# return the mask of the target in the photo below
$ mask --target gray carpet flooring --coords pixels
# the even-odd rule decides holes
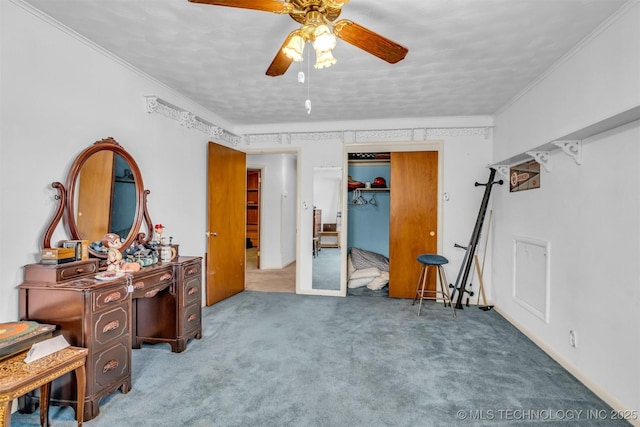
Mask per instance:
[[[608,406],[494,311],[485,312],[473,307],[458,311],[456,320],[442,304],[427,301],[420,318],[410,300],[352,297],[340,298],[246,291],[203,310],[203,339],[190,341],[187,350],[181,354],[171,353],[168,344],[148,345],[132,353],[132,390],[126,395],[118,391],[102,400],[100,416],[84,424],[88,426],[377,426],[524,425],[534,421],[539,424],[569,426],[627,425],[602,417],[610,410]],[[69,408],[51,407],[52,426],[74,426],[73,411]],[[12,426],[39,426],[38,412],[31,414],[13,414]]]

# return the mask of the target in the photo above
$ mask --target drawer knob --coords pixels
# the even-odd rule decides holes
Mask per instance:
[[[115,370],[119,365],[119,363],[117,360],[113,359],[109,361],[103,366],[103,374],[106,374],[107,372]]]
[[[117,319],[106,324],[103,328],[103,333],[104,333],[117,329],[119,326],[119,322]]]
[[[121,296],[120,292],[113,292],[105,297],[105,303],[109,303],[114,301],[118,301],[121,297]]]
[[[188,317],[187,321],[189,322],[193,322],[197,318],[196,314],[192,314]]]
[[[140,281],[133,284],[134,289],[139,290],[137,289],[141,289],[145,287],[145,285],[144,281]]]
[[[172,279],[172,274],[170,273],[165,273],[160,277],[160,281],[163,281]]]
[[[159,291],[159,289],[156,289],[149,291],[145,293],[145,298],[151,298],[155,296]]]
[[[195,287],[190,287],[188,291],[188,295],[190,295],[194,294],[197,290],[197,288]]]

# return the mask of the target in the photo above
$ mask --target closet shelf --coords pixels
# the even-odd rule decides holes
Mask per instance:
[[[373,165],[390,164],[390,159],[386,158],[388,159],[349,159],[348,161],[348,165],[353,165],[364,166]]]
[[[386,187],[384,188],[357,188],[352,191],[367,192],[389,192],[390,190],[390,188]]]

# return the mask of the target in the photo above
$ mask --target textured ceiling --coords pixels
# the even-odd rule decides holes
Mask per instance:
[[[250,10],[190,3],[186,0],[25,0],[31,5],[170,87],[192,99],[234,126],[447,116],[491,115],[512,99],[624,4],[625,0],[352,0],[344,6],[340,19],[349,19],[407,47],[410,51],[404,61],[391,65],[340,40],[333,53],[339,62],[330,68],[315,70],[309,60],[292,64],[285,76],[268,77],[265,72],[287,34],[299,25],[288,16]],[[307,84],[297,83],[297,71],[307,72]],[[308,96],[312,102],[311,114],[307,114],[304,104]]]

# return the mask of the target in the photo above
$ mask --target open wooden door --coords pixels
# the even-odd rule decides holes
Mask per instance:
[[[206,301],[207,307],[244,290],[245,284],[245,239],[246,189],[246,154],[215,143],[210,142],[208,152],[208,235],[206,271]]]
[[[437,253],[438,173],[438,151],[425,151],[421,152],[391,152],[391,181],[389,265],[390,272],[389,285],[389,297],[404,298],[414,298],[421,265],[416,259],[418,255],[425,253]],[[435,272],[432,268],[428,280],[428,289],[435,290]]]

